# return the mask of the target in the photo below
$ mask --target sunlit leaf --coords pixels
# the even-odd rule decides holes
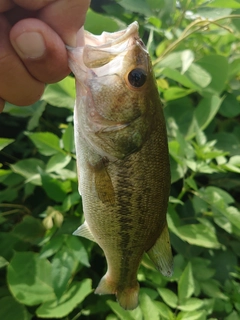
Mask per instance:
[[[62,137],[64,148],[65,150],[69,152],[73,152],[74,148],[74,138],[73,127],[71,123],[70,123],[66,129]]]
[[[13,258],[8,266],[8,272],[7,276],[10,289],[15,299],[24,304],[30,306],[37,305],[46,301],[52,300],[55,297],[52,285],[51,273],[52,269],[50,262],[44,259],[39,259],[39,255],[37,253],[29,252],[16,252]]]
[[[62,153],[57,153],[51,157],[47,163],[46,167],[46,171],[49,172],[56,172],[61,169],[65,167],[70,162],[71,158],[70,156]]]
[[[118,25],[115,20],[107,16],[102,15],[93,11],[90,9],[87,14],[85,24],[85,29],[94,34],[98,35],[105,31],[107,32],[111,32],[118,31]]]
[[[158,291],[164,302],[168,305],[173,308],[176,308],[178,303],[178,298],[176,294],[172,291],[166,288],[158,288]]]
[[[178,294],[180,302],[180,303],[185,301],[186,299],[190,298],[194,291],[194,281],[192,271],[192,267],[190,262],[189,262],[183,272],[179,280],[178,287]]]
[[[91,279],[84,279],[83,281],[74,283],[67,292],[63,295],[59,301],[49,299],[44,303],[36,310],[36,314],[41,318],[61,318],[66,316],[78,305],[92,292],[91,285]]]
[[[144,319],[149,320],[159,319],[159,314],[158,310],[156,306],[149,296],[147,294],[143,293],[140,297],[140,307],[142,311]]]
[[[75,82],[74,78],[70,77],[68,77],[64,79],[57,83],[47,85],[43,95],[42,95],[41,99],[54,106],[67,108],[72,109],[75,103]]]
[[[2,138],[0,138],[0,150],[1,150],[7,146],[8,145],[12,143],[13,141],[14,143],[14,139]]]
[[[21,160],[12,165],[11,166],[12,170],[22,176],[26,178],[30,182],[37,185],[41,185],[41,181],[40,177],[39,170],[43,169],[45,165],[44,164],[42,160],[35,158],[30,158],[22,160]]]
[[[211,2],[207,5],[210,7],[214,7],[227,8],[233,8],[235,9],[240,8],[240,3],[238,1],[232,0],[228,0],[227,2],[224,0],[215,0]]]
[[[60,141],[58,137],[54,134],[50,132],[44,132],[34,133],[26,132],[25,134],[29,137],[36,146],[41,154],[48,156],[55,154],[58,152],[63,152],[61,148],[60,147]]]
[[[182,52],[181,58],[182,62],[182,66],[181,73],[184,74],[189,68],[194,60],[194,55],[193,51],[189,50],[186,50]]]
[[[41,174],[42,186],[45,191],[50,198],[56,201],[62,201],[65,197],[71,190],[71,184],[69,180],[63,181],[58,180],[58,179],[53,176],[46,174]]]

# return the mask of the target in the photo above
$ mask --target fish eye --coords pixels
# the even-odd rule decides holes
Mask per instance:
[[[146,71],[140,68],[136,68],[129,72],[128,76],[128,80],[131,85],[132,86],[136,88],[140,88],[141,87],[145,84],[147,77]]]

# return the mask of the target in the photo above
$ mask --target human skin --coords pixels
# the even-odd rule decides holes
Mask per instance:
[[[83,31],[82,27],[84,23],[86,12],[90,4],[90,0],[40,0],[36,1],[28,0],[0,0],[0,113],[3,109],[6,101],[19,106],[29,105],[40,99],[45,87],[45,83],[53,83],[59,81],[68,75],[70,71],[68,67],[67,51],[65,45],[74,46],[83,44]]]

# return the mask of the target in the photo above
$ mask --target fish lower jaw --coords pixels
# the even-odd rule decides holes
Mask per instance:
[[[108,275],[106,274],[101,280],[98,286],[95,291],[95,294],[103,295],[106,294],[115,294],[118,302],[123,309],[127,310],[131,310],[135,309],[138,305],[139,285],[137,281],[135,285],[130,285],[129,287],[126,283],[125,286],[117,284],[110,280],[109,279]]]

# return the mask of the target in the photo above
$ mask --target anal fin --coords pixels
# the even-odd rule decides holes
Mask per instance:
[[[169,234],[167,224],[166,224],[160,236],[157,240],[153,246],[147,253],[149,257],[152,261],[156,267],[163,275],[168,277],[172,276],[173,270],[173,260],[170,242]]]
[[[80,236],[88,239],[92,241],[96,242],[96,241],[91,231],[90,230],[88,225],[86,221],[74,232],[73,231],[73,235]]]

